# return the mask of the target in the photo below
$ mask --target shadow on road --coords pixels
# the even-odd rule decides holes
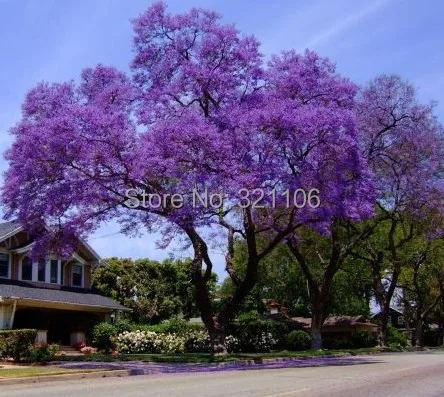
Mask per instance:
[[[130,370],[133,375],[163,374],[186,373],[196,373],[249,370],[279,369],[284,368],[295,368],[360,365],[381,363],[382,361],[364,357],[346,357],[342,358],[338,357],[298,359],[291,359],[283,361],[258,363],[244,362],[214,363],[191,364],[189,363],[151,363],[139,361],[117,362],[72,362],[59,364],[59,367],[65,368],[88,369]]]

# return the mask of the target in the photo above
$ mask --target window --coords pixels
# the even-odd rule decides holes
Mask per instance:
[[[22,259],[21,268],[21,279],[27,281],[32,281],[32,263],[31,259],[27,256]]]
[[[75,264],[72,267],[72,285],[76,287],[82,287],[83,283],[83,268],[81,265]]]
[[[0,254],[0,278],[8,278],[9,276],[9,254],[1,253]]]
[[[404,325],[405,323],[405,321],[404,316],[399,316],[398,319],[398,325]]]
[[[45,282],[46,276],[46,259],[42,258],[41,258],[38,263],[38,281],[41,282]]]
[[[50,283],[58,283],[58,271],[59,261],[55,259],[52,259],[50,262]]]

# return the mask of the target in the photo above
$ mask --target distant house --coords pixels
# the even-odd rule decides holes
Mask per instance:
[[[30,254],[33,242],[27,232],[19,225],[13,222],[0,223],[0,329],[23,328],[39,329],[39,341],[69,345],[85,340],[85,334],[94,323],[108,319],[116,312],[129,310],[113,300],[92,291],[92,269],[102,262],[97,253],[84,241],[79,238],[76,252],[68,260],[64,260],[50,253],[36,261],[32,260]]]
[[[406,327],[406,320],[402,309],[391,306],[389,310],[389,315],[388,322],[395,328],[405,331]],[[376,322],[379,320],[380,312],[378,311],[372,315],[373,320]],[[410,331],[412,328],[413,324],[411,324]]]
[[[364,316],[332,316],[326,318],[321,331],[324,337],[328,337],[334,339],[346,339],[356,333],[373,333],[377,332],[377,326],[371,322]],[[293,322],[296,328],[298,328],[309,331],[311,327],[311,317],[291,317],[288,312],[288,309],[280,304],[277,300],[272,299],[268,299],[263,301],[267,311],[264,315],[265,318],[276,319],[284,319]]]
[[[326,318],[321,331],[323,337],[326,337],[334,339],[347,339],[357,333],[373,333],[377,332],[377,325],[367,320],[365,316],[332,316]],[[301,325],[301,328],[309,331],[311,327],[311,318],[299,317],[292,317],[291,320]]]

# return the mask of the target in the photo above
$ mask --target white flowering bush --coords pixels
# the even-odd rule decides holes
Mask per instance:
[[[240,349],[240,340],[236,337],[232,335],[228,335],[225,339],[225,345],[226,347],[228,352],[238,352]]]
[[[130,332],[126,331],[119,335],[116,340],[117,350],[121,353],[133,354],[146,353],[180,353],[184,352],[185,342],[184,338],[175,334],[162,334],[149,331],[138,331]]]
[[[158,333],[151,331],[138,331],[130,332],[126,331],[118,335],[115,341],[118,353],[127,354],[158,353],[173,354],[187,352],[211,352],[211,347],[210,340],[206,331],[194,331],[190,332],[186,335],[182,336],[172,333]],[[226,337],[225,342],[229,352],[238,351],[240,346],[240,340],[232,335]]]
[[[130,332],[126,331],[121,334],[119,334],[116,341],[116,345],[119,352],[124,353],[132,354],[145,353],[162,353],[162,342],[158,335],[154,332],[148,331],[138,331]]]
[[[270,332],[265,332],[263,331],[252,337],[250,341],[251,344],[257,352],[268,352],[274,348],[278,343],[278,340],[274,338],[272,333]]]
[[[158,337],[160,338],[162,346],[162,353],[183,353],[185,350],[185,339],[182,337],[178,335],[174,334],[159,334]]]
[[[186,339],[185,348],[187,352],[195,353],[206,352],[210,352],[211,348],[210,339],[208,333],[202,330],[200,331],[195,331],[187,333]]]

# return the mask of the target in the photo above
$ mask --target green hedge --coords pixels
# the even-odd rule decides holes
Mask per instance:
[[[311,338],[309,334],[307,332],[300,330],[295,330],[290,332],[287,336],[287,340],[286,341],[287,345],[287,349],[291,351],[299,351],[308,350],[310,347],[311,342]]]
[[[37,334],[37,330],[31,329],[20,329],[16,330],[0,330],[0,356],[4,358],[12,358],[16,361],[28,361],[30,352],[32,350]]]
[[[261,315],[256,312],[248,312],[240,315],[228,329],[228,334],[233,336],[239,339],[241,352],[257,352],[270,350],[268,344],[262,348],[257,342],[261,339],[263,335],[270,335],[275,342],[272,347],[272,349],[286,349],[287,336],[291,331],[295,330],[295,324],[290,322],[268,319],[264,319]]]

